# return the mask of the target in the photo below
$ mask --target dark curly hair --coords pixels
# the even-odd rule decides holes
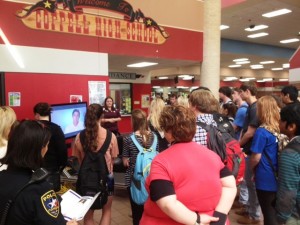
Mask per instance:
[[[90,106],[89,104],[87,111],[85,115],[85,121],[84,121],[86,129],[85,132],[85,143],[82,143],[84,149],[88,149],[92,151],[96,151],[98,146],[98,136],[99,124],[99,120],[101,117],[103,113],[103,109],[100,104],[91,104]]]

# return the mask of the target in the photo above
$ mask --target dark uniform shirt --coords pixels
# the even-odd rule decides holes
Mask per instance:
[[[7,217],[7,225],[65,225],[66,223],[61,213],[60,205],[58,197],[52,189],[49,183],[45,181],[31,184],[27,187],[19,194],[11,208]],[[2,217],[4,208],[8,200],[13,198],[18,191],[30,180],[32,173],[30,170],[23,169],[13,170],[8,169],[0,172],[0,220]]]
[[[121,116],[119,110],[115,109],[111,111],[109,109],[103,108],[103,118],[106,119],[117,118],[121,118]],[[105,122],[101,125],[105,128],[109,130],[115,134],[117,134],[119,132],[118,129],[118,122],[110,123],[112,122]]]

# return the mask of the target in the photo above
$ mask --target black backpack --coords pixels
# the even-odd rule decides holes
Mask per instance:
[[[94,203],[91,208],[94,209],[101,209],[107,202],[108,195],[107,182],[109,172],[108,169],[105,158],[105,154],[109,147],[111,141],[112,133],[107,129],[107,136],[102,146],[99,151],[93,152],[87,149],[84,149],[85,153],[85,156],[80,167],[77,181],[76,186],[76,190],[80,195],[85,196],[95,196],[99,191],[100,193],[98,198]],[[80,141],[83,147],[84,146],[85,140],[85,130],[80,132]]]
[[[235,132],[233,127],[228,117],[221,115],[223,114],[218,113],[214,113],[213,116],[213,120],[216,122],[218,130],[222,133],[229,133],[234,139],[235,137]]]

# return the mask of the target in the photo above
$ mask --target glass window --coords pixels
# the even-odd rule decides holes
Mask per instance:
[[[115,84],[110,83],[110,96],[114,99],[115,107],[116,108],[120,110],[121,115],[126,115],[131,114],[132,110],[132,106],[131,102],[132,98],[132,85],[130,84],[119,84],[113,83]]]

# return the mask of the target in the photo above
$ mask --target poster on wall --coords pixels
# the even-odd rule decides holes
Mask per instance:
[[[150,95],[142,95],[141,103],[141,107],[144,108],[148,108],[150,105]]]
[[[70,103],[75,103],[82,102],[82,95],[70,95]]]
[[[21,104],[20,105],[21,101],[21,93],[19,92],[8,92],[9,107],[10,106],[20,106]]]
[[[102,105],[106,96],[106,82],[104,81],[88,81],[89,99],[89,104],[97,103]]]

